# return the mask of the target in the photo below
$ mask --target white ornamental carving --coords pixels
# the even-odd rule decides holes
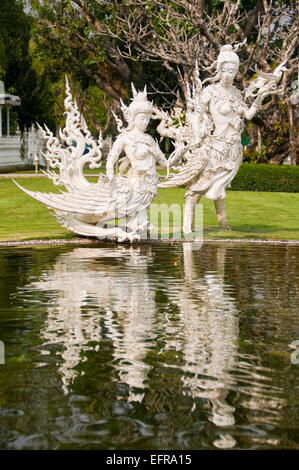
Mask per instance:
[[[242,93],[232,84],[238,71],[239,65],[239,59],[236,53],[238,46],[226,45],[222,47],[216,62],[216,72],[214,76],[201,83],[197,63],[195,69],[192,86],[186,83],[186,108],[185,121],[180,120],[175,126],[174,119],[159,110],[155,111],[155,117],[162,120],[157,129],[162,136],[167,136],[174,140],[175,149],[168,162],[167,179],[159,184],[159,188],[174,187],[181,185],[187,185],[183,229],[185,233],[191,233],[195,206],[203,195],[214,201],[220,229],[230,230],[226,217],[225,205],[226,189],[236,174],[242,162],[242,156],[241,133],[243,129],[243,121],[252,119],[266,96],[279,92],[278,83],[286,69],[283,61],[270,75],[257,70],[258,77],[244,91],[244,99]],[[169,168],[179,161],[180,165],[177,169],[178,173],[169,175]],[[245,102],[246,98],[254,98],[253,102],[249,108]],[[210,85],[203,87],[205,81],[211,81]],[[181,164],[184,156],[185,162]]]
[[[100,134],[97,142],[92,138],[85,121],[72,97],[67,79],[65,104],[66,114],[66,124],[56,138],[46,126],[41,131],[47,142],[47,151],[44,156],[50,168],[46,173],[56,185],[64,186],[66,191],[61,194],[33,192],[20,187],[28,194],[54,211],[57,218],[62,225],[77,234],[102,238],[114,237],[119,241],[130,240],[139,240],[142,231],[149,229],[147,210],[157,193],[158,179],[156,163],[167,168],[167,178],[158,186],[163,188],[187,185],[183,229],[186,234],[192,232],[195,206],[203,195],[214,201],[220,229],[230,230],[226,217],[225,205],[226,189],[237,173],[242,161],[241,135],[244,119],[251,120],[267,96],[280,92],[278,85],[283,73],[286,69],[284,60],[271,74],[257,71],[258,76],[242,93],[232,84],[240,66],[237,52],[239,46],[224,45],[221,49],[215,64],[216,72],[214,76],[201,82],[197,62],[195,67],[191,86],[186,82],[186,111],[182,114],[179,103],[171,114],[156,108],[147,99],[146,88],[138,94],[132,84],[133,99],[128,107],[120,100],[122,111],[128,127],[115,115],[119,133],[107,157],[106,174],[101,173],[97,183],[90,183],[84,176],[83,169],[86,164],[91,168],[100,168],[103,142]],[[173,141],[175,150],[167,161],[157,142],[146,131],[151,118],[160,120],[157,130],[162,137],[168,136]],[[124,153],[117,175],[114,169]],[[177,174],[170,174],[170,166],[177,170]],[[250,106],[245,103],[246,99],[254,100]],[[202,87],[208,80],[210,85]],[[118,219],[118,227],[113,223]],[[112,225],[106,226],[110,220]]]
[[[132,84],[133,99],[128,107],[121,100],[121,107],[128,126],[124,128],[121,120],[117,118],[119,133],[107,158],[106,174],[101,173],[97,183],[90,183],[83,174],[83,169],[86,164],[91,168],[99,168],[101,164],[102,136],[99,136],[98,143],[94,141],[83,117],[78,110],[77,103],[73,101],[68,82],[66,79],[66,96],[65,100],[66,122],[64,129],[59,131],[58,138],[45,126],[45,130],[40,128],[47,143],[47,151],[44,156],[51,169],[46,172],[47,176],[52,179],[54,184],[64,186],[66,191],[61,194],[33,192],[25,189],[16,183],[22,190],[54,211],[57,219],[65,227],[77,234],[102,238],[115,238],[119,241],[127,240],[132,241],[140,239],[140,233],[148,228],[147,209],[157,192],[158,175],[156,171],[156,162],[165,167],[167,162],[158,144],[146,131],[153,109],[152,103],[147,100],[146,88],[138,94]],[[114,174],[114,167],[123,152],[126,156],[119,169],[119,174]],[[115,219],[120,220],[117,227],[114,223]],[[107,226],[108,221],[113,221],[111,227]]]

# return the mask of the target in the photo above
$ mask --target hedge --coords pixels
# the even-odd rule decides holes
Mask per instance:
[[[4,167],[0,167],[0,174],[15,173],[19,172],[30,171],[35,170],[35,167],[32,163],[31,165],[27,164],[26,165],[24,164],[25,165],[12,166]]]
[[[288,192],[295,193],[299,192],[299,166],[284,165],[280,166],[267,164],[263,164],[243,163],[240,168],[236,176],[232,182],[230,189],[238,191],[259,191],[282,192]]]
[[[266,164],[243,163],[240,168],[229,189],[239,191],[255,191],[282,192],[299,193],[299,166],[282,165],[282,166]],[[26,170],[29,169],[31,170],[35,168],[31,166],[30,167],[16,168],[1,168],[0,173]],[[163,170],[158,173],[165,174],[165,170]]]

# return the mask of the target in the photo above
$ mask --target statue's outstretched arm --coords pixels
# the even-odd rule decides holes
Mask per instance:
[[[154,145],[154,155],[156,160],[162,167],[166,168],[167,164],[167,159],[166,159],[164,154],[161,150],[157,141],[155,141],[153,145]]]
[[[258,96],[254,101],[250,107],[251,108],[246,107],[244,110],[244,115],[245,119],[250,120],[252,119],[259,110],[262,104],[262,101]]]
[[[118,159],[124,148],[124,144],[123,140],[120,135],[114,143],[111,150],[110,151],[107,158],[106,170],[106,174],[109,180],[113,179],[114,171],[114,166]]]
[[[157,108],[154,108],[153,113],[151,119],[158,119],[161,121],[160,122],[156,129],[160,136],[164,137],[168,137],[172,139],[176,139],[178,136],[178,132],[176,128],[175,128],[171,119],[171,118],[168,113]]]
[[[244,111],[244,115],[245,119],[250,120],[251,120],[258,111],[260,108],[264,99],[269,95],[279,93],[280,89],[276,87],[274,88],[272,84],[268,84],[260,88],[256,98],[253,102],[250,108],[245,107]]]

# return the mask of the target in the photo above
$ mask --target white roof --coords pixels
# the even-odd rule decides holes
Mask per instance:
[[[21,100],[19,96],[8,94],[0,94],[0,105],[15,106],[20,106],[21,104]]]

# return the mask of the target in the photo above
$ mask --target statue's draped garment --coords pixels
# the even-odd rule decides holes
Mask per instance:
[[[198,108],[200,115],[206,114],[210,122],[210,126],[213,130],[206,135],[197,147],[188,153],[187,160],[178,173],[173,175],[166,181],[158,185],[161,187],[173,187],[184,184],[188,184],[188,190],[186,196],[193,193],[199,193],[212,200],[221,199],[225,198],[225,190],[235,176],[242,162],[242,153],[241,134],[243,127],[243,117],[246,106],[240,92],[233,86],[229,97],[221,95],[219,84],[214,84],[208,86],[203,90]],[[212,117],[215,112],[221,121],[217,128],[213,127]]]

